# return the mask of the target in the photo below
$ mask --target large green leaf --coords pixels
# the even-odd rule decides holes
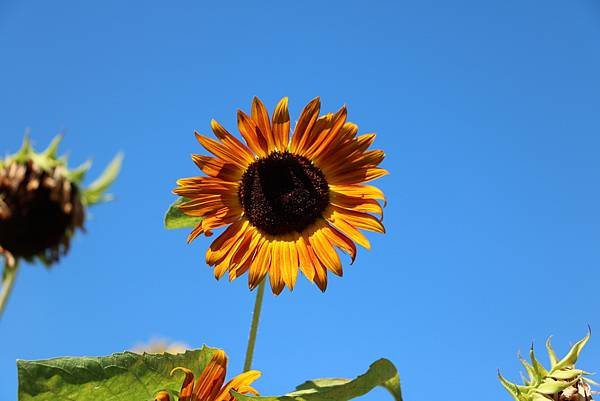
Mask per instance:
[[[187,351],[181,354],[140,354],[125,352],[103,357],[69,357],[35,361],[17,360],[19,384],[18,396],[20,401],[152,401],[158,391],[165,390],[177,394],[182,384],[182,375],[169,376],[173,368],[180,366],[186,367],[197,373],[204,369],[215,349],[204,347],[199,350]]]
[[[165,216],[164,223],[166,228],[168,229],[191,228],[196,226],[202,219],[201,217],[196,217],[188,216],[183,213],[179,207],[180,204],[184,202],[189,201],[189,199],[182,197],[180,197],[170,206]]]
[[[387,359],[380,359],[372,364],[366,373],[352,380],[336,378],[330,379],[317,379],[308,381],[298,386],[294,392],[281,396],[273,396],[255,397],[234,393],[235,398],[239,401],[345,401],[364,395],[379,386],[386,388],[392,395],[396,401],[402,401],[399,374],[393,364]]]

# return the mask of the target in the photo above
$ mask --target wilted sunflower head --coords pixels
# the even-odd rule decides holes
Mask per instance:
[[[285,286],[293,290],[299,269],[324,292],[327,285],[327,271],[342,276],[342,267],[336,248],[348,253],[354,261],[357,243],[369,249],[369,242],[359,229],[383,233],[381,201],[385,200],[382,190],[364,183],[385,175],[387,171],[378,166],[385,156],[382,150],[368,150],[375,138],[375,134],[358,135],[358,126],[346,120],[347,110],[343,106],[339,111],[319,116],[321,102],[317,97],[304,108],[290,138],[290,120],[287,97],[280,101],[271,118],[261,100],[254,98],[250,116],[238,110],[238,128],[246,143],[240,141],[213,119],[211,126],[218,140],[214,140],[196,133],[197,140],[214,156],[192,155],[193,161],[207,176],[180,179],[174,192],[184,198],[178,206],[184,214],[202,218],[187,239],[191,241],[201,234],[210,236],[214,228],[229,226],[211,245],[206,255],[207,264],[214,267],[215,276],[220,279],[227,271],[231,280],[247,272],[250,289],[255,288],[268,274],[273,292],[278,295]]]
[[[518,356],[527,373],[528,378],[523,378],[524,384],[518,385],[510,382],[498,373],[501,383],[516,401],[593,401],[592,395],[597,393],[591,390],[590,384],[597,384],[589,378],[590,373],[586,372],[575,367],[576,363],[581,351],[591,336],[589,332],[583,339],[573,345],[565,357],[559,361],[551,345],[550,338],[545,342],[550,362],[550,369],[546,369],[536,358],[532,346],[530,350],[530,363],[520,356]]]
[[[105,191],[114,180],[120,168],[121,156],[117,156],[101,176],[89,188],[83,188],[81,184],[91,163],[87,162],[72,171],[68,169],[66,159],[57,157],[57,148],[63,136],[57,136],[45,151],[36,154],[27,136],[22,147],[17,153],[0,160],[0,253],[6,261],[8,266],[14,266],[20,258],[29,262],[37,258],[49,267],[68,251],[71,238],[77,229],[82,229],[87,206],[107,200]]]

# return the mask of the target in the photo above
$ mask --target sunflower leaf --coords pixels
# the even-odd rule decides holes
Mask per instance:
[[[197,373],[204,369],[215,350],[206,346],[201,349],[174,355],[165,353],[161,354],[140,354],[125,352],[103,357],[68,357],[37,361],[17,361],[19,384],[18,401],[65,401],[69,400],[86,401],[108,400],[115,401],[151,401],[159,391],[166,391],[176,395],[181,386],[181,376],[170,376],[171,369],[182,365]]]
[[[167,229],[192,228],[202,221],[201,217],[188,216],[183,213],[179,207],[183,203],[190,200],[181,196],[170,206],[165,216],[164,224]]]
[[[379,386],[386,388],[392,395],[395,401],[402,401],[399,374],[393,364],[388,359],[380,359],[372,364],[367,372],[354,379],[317,379],[308,381],[298,386],[294,392],[281,396],[272,396],[256,397],[248,396],[233,392],[234,397],[239,401],[327,401],[331,400],[342,401],[346,401],[364,395]]]

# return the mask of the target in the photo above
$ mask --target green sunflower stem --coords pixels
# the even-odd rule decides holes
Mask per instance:
[[[264,295],[265,288],[266,284],[266,279],[263,279],[258,288],[254,307],[251,325],[243,371],[245,372],[250,370],[251,368],[254,351],[258,329],[260,316]]]
[[[17,274],[18,268],[18,263],[13,268],[7,265],[5,266],[4,275],[2,279],[2,285],[0,291],[0,317],[1,317],[5,308],[13,288]]]

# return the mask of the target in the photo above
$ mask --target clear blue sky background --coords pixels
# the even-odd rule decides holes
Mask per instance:
[[[216,282],[202,260],[208,239],[186,245],[186,231],[166,232],[161,224],[176,178],[198,174],[188,155],[201,151],[192,134],[194,129],[207,133],[211,117],[234,130],[236,108],[249,109],[252,96],[259,95],[271,110],[279,97],[288,96],[293,117],[314,96],[321,95],[326,111],[347,103],[350,117],[364,132],[377,131],[376,147],[386,150],[385,167],[392,173],[378,182],[389,198],[385,219],[387,235],[371,235],[372,251],[360,250],[356,264],[346,267],[344,279],[332,279],[325,295],[302,279],[294,293],[267,297],[254,365],[265,373],[256,386],[265,394],[283,393],[311,377],[356,376],[381,356],[391,359],[400,369],[406,400],[509,400],[495,377],[498,368],[516,381],[520,370],[515,352],[527,350],[532,340],[541,348],[550,333],[560,353],[585,334],[587,323],[600,333],[600,212],[600,4],[593,0],[418,1],[376,2],[353,1],[253,2],[123,2],[7,1],[0,2],[0,153],[16,151],[27,126],[40,148],[62,129],[66,132],[63,149],[70,151],[74,163],[94,157],[93,175],[120,149],[126,153],[124,171],[113,189],[116,201],[93,208],[85,235],[77,235],[71,254],[50,272],[39,266],[24,266],[0,329],[0,400],[12,400],[16,393],[15,358],[36,359],[67,355],[102,355],[123,350],[154,336],[224,348],[231,357],[231,373],[241,370],[253,296],[242,279],[234,283]],[[587,370],[600,371],[600,335],[594,335],[580,363]],[[381,389],[366,399],[380,400],[387,396]]]

